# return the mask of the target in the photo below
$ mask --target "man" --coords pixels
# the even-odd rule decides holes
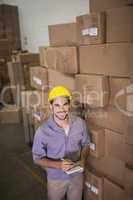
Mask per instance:
[[[33,159],[36,164],[43,168],[47,170],[48,190],[48,200],[62,200],[66,194],[68,200],[82,200],[83,178],[83,173],[79,172],[76,172],[69,175],[66,172],[74,166],[76,162],[80,163],[83,167],[85,161],[86,153],[89,144],[88,135],[86,128],[85,122],[81,118],[74,116],[70,113],[70,102],[72,98],[70,93],[65,87],[61,86],[56,86],[50,91],[48,96],[48,100],[50,104],[50,107],[52,114],[47,121],[47,122],[42,125],[37,131],[34,138],[33,146],[32,151],[33,155]]]

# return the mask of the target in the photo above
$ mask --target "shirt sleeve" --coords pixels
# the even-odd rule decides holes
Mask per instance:
[[[90,143],[90,133],[88,129],[84,120],[82,120],[82,124],[83,128],[82,136],[81,145],[84,146],[91,144]]]
[[[41,129],[40,127],[38,130],[37,128],[37,130],[34,137],[32,149],[32,154],[34,162],[36,160],[43,159],[41,158],[46,157],[46,145],[47,147],[46,142],[45,136],[42,130]]]

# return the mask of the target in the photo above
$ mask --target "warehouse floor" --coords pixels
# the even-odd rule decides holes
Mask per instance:
[[[3,200],[45,200],[47,199],[46,194],[46,180],[45,176],[42,171],[38,167],[33,164],[31,153],[31,147],[28,146],[24,141],[23,127],[19,124],[13,124],[8,125],[0,125],[0,199]]]

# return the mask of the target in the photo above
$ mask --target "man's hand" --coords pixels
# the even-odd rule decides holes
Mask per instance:
[[[60,168],[64,171],[66,171],[70,169],[74,166],[74,162],[73,162],[70,160],[64,160],[62,161],[61,162],[61,167]]]

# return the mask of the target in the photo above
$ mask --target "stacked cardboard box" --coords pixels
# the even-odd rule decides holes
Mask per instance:
[[[97,102],[96,99],[91,97],[92,102],[86,101],[83,99],[85,117],[87,125],[90,130],[91,141],[90,144],[90,152],[87,161],[86,170],[91,170],[100,174],[103,179],[103,193],[102,200],[113,199],[119,199],[128,200],[133,198],[133,195],[131,191],[133,187],[133,183],[132,179],[133,175],[133,161],[132,157],[133,151],[133,139],[132,135],[133,125],[133,81],[132,77],[133,73],[133,59],[132,50],[133,46],[132,39],[132,23],[131,23],[133,7],[132,6],[128,7],[129,1],[99,1],[95,0],[90,2],[90,6],[92,14],[97,14],[101,11],[105,13],[106,19],[106,44],[100,43],[84,45],[79,47],[80,65],[80,75],[77,75],[77,89],[81,92],[82,96],[90,97],[92,89],[96,91],[96,95],[100,91],[106,94],[102,100],[107,103],[100,104],[100,99]],[[86,196],[85,192],[85,199],[101,199],[101,196]],[[91,184],[89,184],[89,188],[91,191]],[[97,76],[97,81],[93,78]],[[104,81],[108,79],[108,84]],[[92,83],[92,77],[94,82]],[[95,191],[97,191],[95,187]]]
[[[32,143],[34,137],[35,131],[38,127],[40,125],[46,120],[49,115],[49,111],[47,101],[47,94],[42,91],[34,90],[35,91],[30,91],[26,90],[28,91],[22,91],[21,94],[21,105],[23,116],[23,121],[25,136],[25,142],[28,143]]]
[[[8,62],[8,71],[10,82],[11,87],[15,103],[17,99],[18,94],[19,95],[22,90],[28,90],[32,89],[31,85],[30,84],[30,68],[31,66],[35,66],[39,64],[39,54],[29,53],[20,53],[14,57],[16,58],[12,60],[14,61]]]

